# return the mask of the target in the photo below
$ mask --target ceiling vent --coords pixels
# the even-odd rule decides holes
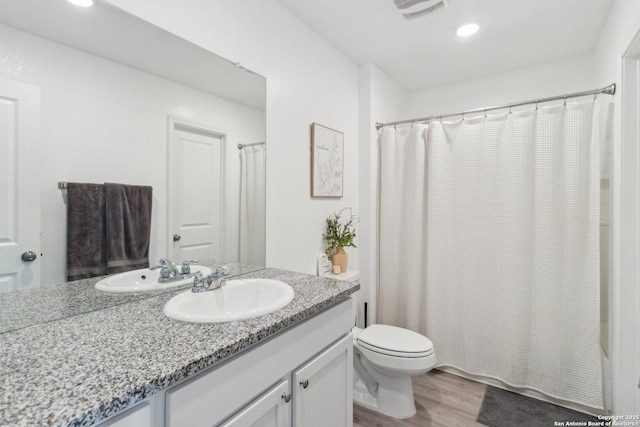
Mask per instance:
[[[404,18],[408,20],[417,18],[444,8],[448,7],[447,0],[394,0],[394,3]]]

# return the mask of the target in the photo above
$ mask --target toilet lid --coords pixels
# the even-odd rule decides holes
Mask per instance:
[[[406,329],[388,325],[371,325],[363,330],[357,338],[358,343],[363,347],[376,352],[389,355],[401,357],[422,357],[430,355],[433,351],[433,343],[426,337],[420,334]]]

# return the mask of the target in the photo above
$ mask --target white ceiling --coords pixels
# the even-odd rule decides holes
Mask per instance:
[[[287,9],[357,64],[374,63],[408,92],[584,55],[592,52],[613,0],[448,0],[449,7],[413,20],[405,20],[390,0],[277,0]],[[481,30],[475,35],[465,40],[455,35],[457,27],[470,22],[478,23]]]
[[[5,24],[40,36],[182,84],[262,110],[266,104],[266,83],[265,78],[237,66],[229,61],[136,17],[104,3],[99,3],[96,7],[83,9],[62,0],[2,0],[0,24]]]

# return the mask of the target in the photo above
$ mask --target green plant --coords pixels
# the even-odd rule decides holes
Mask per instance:
[[[353,242],[356,236],[354,225],[359,222],[359,218],[351,213],[351,208],[344,208],[338,212],[333,214],[326,219],[326,230],[323,237],[327,247],[326,250],[327,255],[331,255],[339,247],[357,247]],[[349,218],[345,220],[341,221],[341,217],[347,209],[349,212]]]

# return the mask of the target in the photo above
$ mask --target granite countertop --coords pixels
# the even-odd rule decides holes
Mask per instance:
[[[90,426],[155,393],[243,351],[255,344],[343,300],[359,288],[360,284],[274,269],[267,269],[245,274],[240,277],[271,278],[281,280],[291,285],[295,293],[293,302],[277,312],[247,320],[213,324],[198,324],[175,321],[164,316],[162,310],[165,303],[184,289],[9,332],[0,334],[0,426]]]
[[[6,332],[81,314],[139,300],[188,288],[190,284],[182,285],[175,288],[133,293],[111,293],[95,290],[95,283],[107,276],[102,276],[35,288],[0,294],[0,333]],[[230,274],[234,275],[264,269],[258,266],[242,266],[237,263],[220,262],[212,259],[202,261],[197,264],[213,267],[223,265],[230,267]]]

